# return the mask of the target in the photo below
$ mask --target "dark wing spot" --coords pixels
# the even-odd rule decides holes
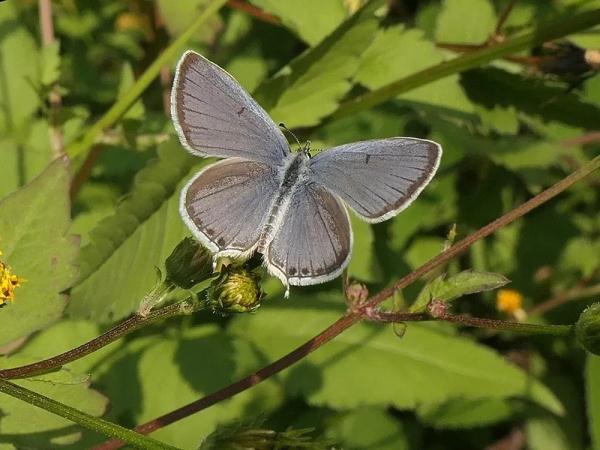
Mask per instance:
[[[301,272],[303,275],[307,275],[309,274],[309,270],[307,268],[303,268],[302,267]]]
[[[297,269],[294,267],[290,267],[288,271],[289,271],[289,274],[293,276],[294,275],[297,273]]]
[[[214,230],[210,228],[208,228],[207,227],[206,232],[208,236],[212,236],[214,234]]]
[[[243,105],[239,111],[237,111],[237,115],[240,116],[243,114],[246,109]]]
[[[220,238],[219,238],[217,242],[219,246],[223,247],[225,245],[225,241],[222,237]]]
[[[366,154],[365,157],[365,164],[368,164],[371,156],[370,154]]]

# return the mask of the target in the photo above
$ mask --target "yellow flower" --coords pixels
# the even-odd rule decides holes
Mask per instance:
[[[516,290],[510,289],[501,289],[497,292],[496,305],[497,310],[505,313],[514,317],[520,321],[525,319],[526,315],[522,307],[523,301],[523,297],[521,293]]]
[[[11,273],[11,270],[4,262],[0,261],[0,306],[4,305],[8,302],[14,301],[14,293],[15,289],[21,285],[23,280],[17,276]],[[0,252],[0,256],[3,254]]]

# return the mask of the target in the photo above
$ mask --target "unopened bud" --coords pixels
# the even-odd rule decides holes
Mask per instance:
[[[212,282],[208,290],[208,301],[214,312],[223,314],[235,312],[236,313],[253,312],[260,306],[260,302],[263,295],[259,284],[260,278],[252,272],[242,267],[235,267],[229,266],[223,270],[219,277]]]
[[[346,287],[346,296],[347,300],[351,303],[362,303],[368,298],[369,294],[368,288],[364,284],[357,282],[353,282]]]
[[[580,344],[589,352],[596,355],[600,355],[600,303],[596,303],[591,305],[583,311],[575,325],[575,335]]]
[[[192,238],[188,237],[179,242],[165,262],[166,274],[166,281],[184,289],[188,289],[200,282],[208,278],[212,272],[212,255],[208,250]]]

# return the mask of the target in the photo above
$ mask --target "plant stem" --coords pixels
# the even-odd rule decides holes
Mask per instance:
[[[391,287],[381,291],[358,308],[356,312],[351,312],[343,316],[319,334],[281,358],[250,375],[219,390],[150,421],[136,427],[136,431],[146,434],[189,416],[248,389],[294,364],[334,338],[362,319],[361,311],[373,308],[391,296],[394,292],[411,284],[421,277],[469,248],[472,244],[521,217],[533,209],[548,201],[600,167],[600,156],[588,162],[579,169],[518,207],[502,216],[433,258],[397,282]],[[93,450],[114,450],[122,447],[122,442],[111,440],[97,446]]]
[[[51,88],[49,95],[50,111],[49,124],[50,126],[49,135],[54,158],[62,155],[64,151],[64,142],[60,126],[58,122],[57,117],[62,101],[60,93],[56,85]],[[52,13],[52,7],[51,0],[38,0],[38,4],[39,18],[42,42],[45,47],[51,45],[56,41],[55,37]]]
[[[600,284],[587,287],[576,287],[566,292],[560,293],[548,300],[533,307],[528,311],[528,315],[541,315],[563,304],[573,300],[589,298],[595,295],[600,295]]]
[[[435,318],[421,313],[405,313],[387,312],[379,311],[374,315],[369,313],[369,319],[379,322],[400,322],[421,321],[426,320],[433,321],[437,320],[455,323],[460,325],[504,331],[510,331],[524,334],[535,335],[544,335],[567,336],[572,333],[572,325],[548,325],[524,323],[492,319],[474,317],[463,315],[444,314]]]
[[[161,54],[146,70],[128,91],[120,98],[113,105],[95,124],[90,127],[82,137],[67,148],[67,154],[72,158],[86,154],[94,144],[97,138],[103,130],[113,125],[124,114],[159,74],[161,69],[165,65],[170,64],[188,41],[193,37],[209,18],[217,12],[228,0],[211,0],[202,12],[188,28],[168,47],[164,50]]]
[[[117,438],[130,445],[136,448],[152,450],[177,450],[177,448],[163,443],[102,419],[94,417],[42,395],[29,390],[9,381],[0,379],[0,392],[4,393],[57,415],[79,424],[86,428],[111,437]]]
[[[480,66],[491,61],[554,39],[591,27],[600,23],[600,8],[578,14],[552,23],[514,37],[509,38],[503,42],[492,46],[479,49],[423,70],[342,103],[330,119],[337,119],[372,107],[392,99],[405,92],[451,75]]]
[[[168,318],[184,314],[189,314],[202,308],[200,303],[187,299],[187,300],[163,307],[153,311],[146,317],[138,315],[133,316],[118,324],[99,336],[73,349],[47,359],[23,366],[0,370],[0,379],[13,379],[30,377],[54,370],[68,363],[81,358],[113,342],[119,338],[147,325]]]

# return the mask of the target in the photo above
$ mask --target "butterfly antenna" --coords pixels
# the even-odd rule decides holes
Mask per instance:
[[[279,123],[279,127],[288,132],[296,141],[300,148],[302,148],[302,146],[299,141],[295,134],[290,130],[286,127],[284,123]]]

